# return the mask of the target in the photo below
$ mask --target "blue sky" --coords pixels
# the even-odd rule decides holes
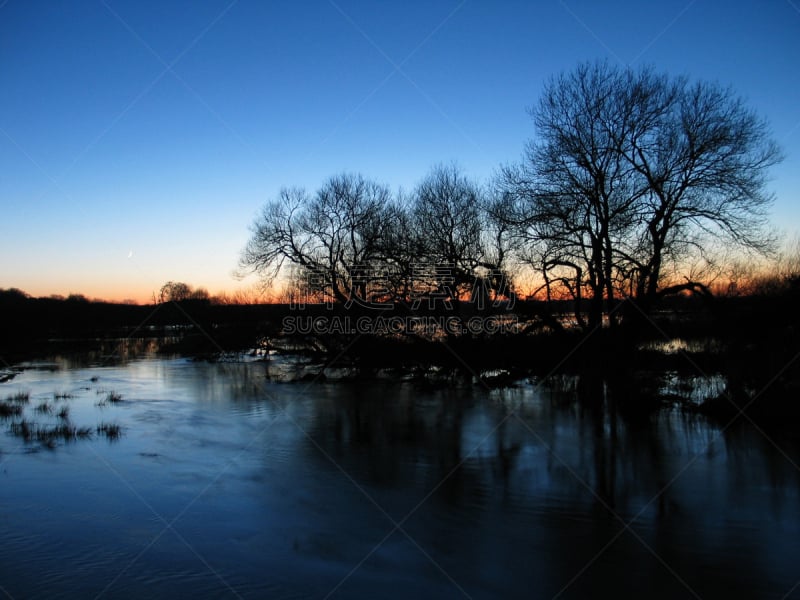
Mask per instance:
[[[252,284],[231,277],[258,209],[286,185],[316,189],[326,177],[345,171],[361,172],[394,188],[411,188],[435,163],[456,161],[474,179],[488,180],[500,164],[518,161],[525,143],[536,134],[526,110],[535,103],[546,79],[585,60],[606,59],[615,64],[652,64],[661,71],[729,84],[768,120],[787,159],[773,170],[774,224],[792,237],[800,229],[800,0],[737,2],[686,1],[601,3],[573,0],[538,2],[449,1],[435,2],[275,1],[165,2],[0,0],[0,251],[3,257],[0,287],[17,287],[35,295],[82,293],[92,297],[146,300],[167,280],[179,280],[217,292]]]

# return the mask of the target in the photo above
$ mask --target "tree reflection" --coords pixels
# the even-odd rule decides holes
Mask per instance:
[[[645,381],[591,376],[559,377],[506,389],[482,390],[471,387],[420,390],[412,384],[365,382],[316,388],[306,456],[327,470],[332,469],[328,456],[431,553],[447,564],[448,556],[459,558],[452,566],[478,581],[481,568],[507,570],[551,597],[580,572],[567,595],[589,593],[598,585],[616,585],[633,593],[641,585],[658,598],[689,593],[676,575],[702,596],[753,587],[740,574],[745,564],[753,581],[772,581],[787,569],[779,556],[776,565],[743,563],[742,552],[764,552],[763,544],[776,536],[773,530],[754,534],[751,524],[770,520],[765,510],[795,523],[800,477],[792,464],[800,453],[796,442],[781,436],[776,444],[748,424],[721,430],[703,417],[670,410],[651,411],[633,410],[628,405],[633,401],[651,402]],[[782,538],[785,547],[768,553],[789,552],[794,546]],[[634,574],[629,570],[633,560],[642,567]]]

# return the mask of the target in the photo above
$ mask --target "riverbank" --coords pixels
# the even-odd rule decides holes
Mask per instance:
[[[686,405],[691,410],[700,410],[721,419],[735,417],[740,410],[762,418],[800,418],[798,348],[800,318],[795,308],[798,294],[790,290],[779,295],[716,299],[711,303],[692,298],[675,298],[651,316],[626,317],[618,326],[585,331],[569,324],[569,305],[546,306],[542,303],[520,302],[512,308],[479,312],[411,311],[400,307],[392,311],[359,311],[342,306],[218,305],[197,301],[138,306],[2,295],[0,305],[2,377],[11,377],[14,364],[42,357],[74,356],[93,364],[108,364],[146,354],[178,355],[219,362],[245,355],[266,358],[279,354],[303,365],[293,377],[299,381],[368,380],[377,377],[419,381],[421,385],[440,385],[455,381],[492,388],[518,385],[527,380],[562,374],[601,380],[635,410],[648,411],[681,400],[676,394],[658,392],[660,379],[668,378],[715,377],[725,382],[724,387]]]

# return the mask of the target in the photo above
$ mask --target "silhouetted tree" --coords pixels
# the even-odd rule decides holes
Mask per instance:
[[[384,217],[392,224],[383,231],[380,253],[383,257],[386,282],[393,300],[405,303],[410,302],[415,283],[415,271],[425,252],[425,241],[423,232],[419,231],[410,207],[412,203],[409,198],[399,195],[395,201],[385,208]]]
[[[0,301],[5,302],[9,302],[18,303],[23,302],[30,297],[27,293],[17,288],[9,288],[5,289],[0,289]]]
[[[619,151],[617,136],[630,126],[630,109],[623,100],[626,73],[619,73],[604,64],[586,65],[550,81],[532,114],[538,132],[537,141],[529,143],[522,164],[504,169],[502,181],[514,200],[510,213],[519,236],[528,248],[527,258],[541,271],[550,296],[552,283],[557,282],[580,304],[585,295],[589,297],[588,326],[593,328],[602,322],[604,295],[611,303],[614,299],[615,245],[629,234],[635,216],[634,205],[641,190],[633,188],[632,170]],[[583,318],[578,309],[577,317],[582,324]]]
[[[503,271],[506,248],[504,235],[506,226],[493,220],[493,213],[486,210],[487,202],[484,191],[475,183],[466,178],[455,165],[440,165],[433,168],[415,189],[411,211],[411,219],[417,239],[418,264],[442,268],[439,284],[446,278],[457,298],[465,293],[485,292],[492,289],[503,294],[508,294],[509,280]]]
[[[282,189],[278,199],[268,204],[255,223],[252,235],[239,261],[242,267],[256,271],[267,280],[273,279],[280,271],[285,261],[299,266],[310,289],[343,302],[356,298],[362,301],[370,301],[370,282],[374,270],[383,266],[384,240],[388,229],[393,226],[386,209],[391,203],[391,196],[387,187],[357,175],[343,174],[331,178],[311,197],[302,189]]]
[[[178,302],[187,300],[192,298],[192,289],[187,283],[169,281],[161,287],[159,294],[159,301],[163,303],[166,302]]]
[[[766,126],[729,91],[707,83],[690,84],[686,79],[657,74],[651,69],[619,69],[604,63],[586,63],[549,81],[532,115],[539,135],[527,146],[522,164],[503,169],[500,180],[504,198],[497,211],[522,243],[522,255],[541,271],[549,295],[551,284],[558,283],[579,301],[589,296],[588,327],[601,324],[604,309],[609,312],[620,295],[636,298],[646,311],[659,296],[688,289],[705,289],[699,282],[676,283],[664,280],[665,264],[677,265],[693,252],[703,252],[710,234],[751,249],[764,250],[770,246],[764,227],[765,210],[772,200],[765,190],[766,170],[781,158]]]
[[[637,205],[642,220],[637,245],[627,257],[633,266],[636,299],[647,309],[660,295],[703,286],[698,281],[662,286],[662,274],[666,263],[680,261],[697,248],[701,250],[711,237],[750,250],[762,252],[771,248],[772,241],[766,228],[766,212],[773,199],[766,189],[768,169],[781,160],[781,152],[771,137],[766,122],[749,109],[732,90],[704,82],[691,84],[683,78],[672,81],[644,69],[636,75],[635,85],[627,90],[626,101],[637,106],[635,120],[621,147],[626,160],[635,170],[646,190]]]

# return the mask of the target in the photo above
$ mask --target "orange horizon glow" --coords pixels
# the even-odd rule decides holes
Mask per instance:
[[[78,291],[71,288],[65,291],[37,286],[27,288],[20,286],[0,286],[0,290],[17,289],[30,298],[45,298],[66,299],[71,296],[80,296],[91,302],[101,302],[117,304],[152,305],[159,302],[159,288],[148,292],[130,293],[118,290],[103,292],[103,288],[93,287]],[[255,285],[216,291],[207,290],[209,300],[233,304],[281,304],[290,302],[284,287],[274,287],[263,291]],[[759,288],[780,277],[764,274],[743,280],[720,279],[708,285],[715,296],[736,295],[746,296],[758,292]],[[516,299],[520,301],[547,301],[546,291],[540,286],[518,286],[515,291]],[[551,293],[551,301],[567,301],[575,299],[566,292],[555,287]],[[460,294],[462,300],[469,300],[469,294]],[[582,299],[587,300],[591,298],[591,293],[585,293]],[[191,286],[193,290],[206,289],[202,286]],[[626,297],[618,294],[617,298],[623,299]]]
[[[49,273],[46,283],[24,276],[16,281],[0,281],[0,289],[17,289],[34,298],[82,296],[91,301],[148,305],[158,301],[161,288],[167,281],[184,282],[193,290],[206,290],[210,298],[221,298],[226,302],[246,304],[288,302],[291,284],[289,278],[279,277],[270,287],[265,288],[251,277],[241,281],[221,280],[211,281],[202,277],[189,278],[173,277],[154,284],[152,274],[146,277],[141,274],[120,272],[114,280],[98,283],[85,274]],[[692,275],[693,269],[687,267],[684,273],[675,273],[664,281],[663,285],[686,281],[687,277],[705,282],[715,295],[748,295],[765,286],[800,272],[800,241],[786,246],[778,260],[755,263],[744,261],[732,263],[726,274],[720,272]],[[546,300],[546,290],[539,274],[528,266],[521,269],[512,279],[517,300]],[[551,300],[568,300],[573,298],[555,281],[551,291]],[[466,298],[471,289],[460,294]],[[586,293],[583,298],[590,298],[592,294]]]
[[[149,291],[134,292],[115,288],[110,290],[99,286],[59,288],[39,285],[29,286],[13,285],[0,285],[0,290],[16,289],[22,292],[30,298],[48,298],[65,299],[71,296],[81,296],[92,302],[102,302],[118,304],[151,305],[158,302],[160,287]],[[263,293],[251,285],[234,288],[211,290],[202,285],[195,286],[190,284],[193,290],[204,289],[208,291],[209,299],[222,299],[243,304],[260,303],[277,303],[280,290],[269,290]]]

